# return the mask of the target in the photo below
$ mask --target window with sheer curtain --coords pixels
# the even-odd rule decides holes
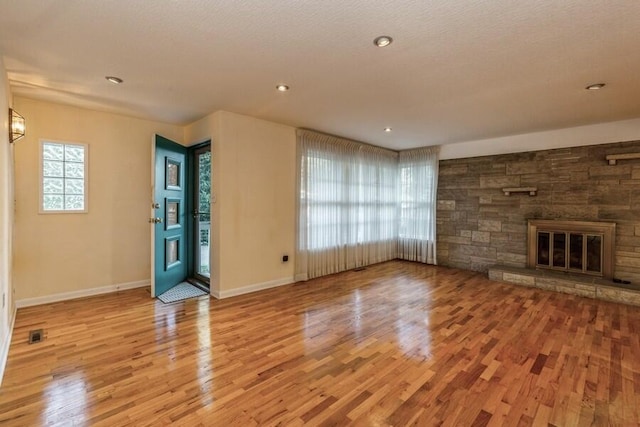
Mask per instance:
[[[303,280],[392,259],[398,258],[398,241],[401,211],[399,201],[399,156],[397,152],[306,130],[298,130],[298,183],[299,187],[296,268],[296,280]],[[416,220],[424,219],[421,215]]]
[[[437,187],[438,165],[437,149],[432,147],[399,152],[400,198],[399,202],[400,210],[400,224],[398,238],[398,258],[432,264],[436,264],[435,242],[436,238],[435,221],[437,198]]]

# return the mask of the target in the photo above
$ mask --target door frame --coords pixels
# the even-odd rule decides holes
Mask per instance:
[[[151,136],[151,154],[150,158],[151,174],[150,198],[148,203],[149,209],[149,219],[155,217],[155,210],[154,206],[155,202],[155,190],[156,166],[155,168],[156,160],[156,133]],[[150,235],[150,244],[151,248],[150,259],[151,280],[150,287],[151,297],[156,298],[155,279],[155,224],[149,221]]]
[[[213,157],[211,138],[205,141],[189,146],[187,155],[189,159],[188,178],[190,182],[189,191],[187,195],[188,222],[188,238],[187,242],[188,246],[188,277],[198,282],[205,282],[210,290],[211,282],[211,277],[207,278],[199,274],[196,270],[196,259],[199,255],[199,238],[196,234],[196,219],[193,212],[196,210],[198,194],[199,187],[195,186],[197,165],[196,161],[198,154],[204,151],[209,151]],[[212,243],[210,230],[209,244],[210,242],[209,262],[211,270],[211,251]],[[212,196],[213,191],[211,187],[210,194],[211,205],[213,203]],[[211,213],[212,209],[210,204],[210,210],[209,215],[211,220]],[[213,158],[211,164],[211,170],[213,165]],[[209,150],[202,150],[207,147]]]

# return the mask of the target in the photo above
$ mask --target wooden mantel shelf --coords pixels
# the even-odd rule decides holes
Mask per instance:
[[[502,189],[502,192],[503,190],[505,196],[510,196],[512,192],[513,193],[529,193],[530,196],[536,196],[537,192],[537,187],[507,187]]]
[[[622,154],[618,154],[608,155],[606,157],[606,161],[607,159],[609,165],[616,165],[617,160],[621,160],[640,159],[640,153],[626,153]]]

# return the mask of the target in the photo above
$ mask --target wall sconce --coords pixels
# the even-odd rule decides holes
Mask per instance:
[[[25,136],[25,120],[23,116],[22,116],[13,109],[9,108],[9,121],[10,125],[9,132],[9,138],[10,144],[21,138]]]

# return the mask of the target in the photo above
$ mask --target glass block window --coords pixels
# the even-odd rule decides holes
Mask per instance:
[[[84,144],[41,141],[41,212],[87,212],[87,162],[88,146]]]

